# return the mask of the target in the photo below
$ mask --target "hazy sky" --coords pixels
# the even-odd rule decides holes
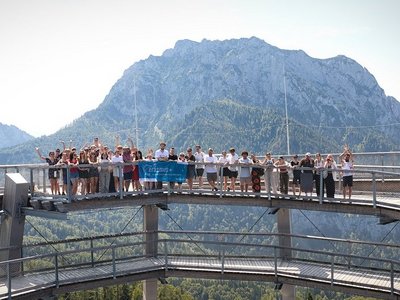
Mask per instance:
[[[161,55],[165,49],[172,48],[177,40],[186,39],[200,41],[204,38],[214,40],[256,36],[275,46],[285,49],[301,49],[316,58],[325,58],[343,54],[356,60],[373,74],[386,93],[400,100],[400,0],[239,0],[161,0],[157,1],[113,0],[0,0],[0,122],[15,125],[35,136],[52,133],[76,119],[88,110],[96,108],[103,100],[113,85],[122,75],[123,71],[135,62],[151,55]]]

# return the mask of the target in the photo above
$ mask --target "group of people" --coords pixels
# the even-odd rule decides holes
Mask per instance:
[[[139,168],[134,164],[129,164],[138,161],[175,161],[187,164],[186,182],[190,192],[196,179],[200,190],[204,186],[204,176],[213,192],[218,190],[218,176],[222,181],[222,190],[236,192],[236,182],[239,181],[240,191],[248,192],[251,185],[255,192],[261,191],[254,189],[253,174],[264,177],[265,190],[277,195],[279,187],[280,193],[287,195],[289,191],[289,172],[292,172],[292,191],[294,196],[300,196],[302,192],[307,196],[311,196],[315,187],[316,195],[325,194],[329,198],[334,198],[337,172],[341,172],[343,179],[343,197],[351,198],[352,191],[354,162],[351,150],[346,145],[340,157],[341,170],[330,153],[325,160],[318,152],[313,159],[309,152],[300,161],[298,155],[294,155],[289,162],[282,156],[277,159],[272,158],[271,153],[266,153],[264,159],[258,159],[255,154],[250,154],[246,151],[242,151],[239,156],[234,148],[224,151],[217,158],[212,148],[208,148],[207,153],[203,152],[200,145],[195,145],[195,152],[189,146],[185,152],[175,153],[175,148],[171,147],[167,150],[165,142],[161,142],[158,150],[148,149],[145,157],[133,143],[131,139],[127,140],[128,146],[122,146],[117,136],[115,148],[111,149],[101,143],[96,136],[90,145],[85,145],[79,150],[75,147],[67,147],[62,140],[63,150],[50,151],[48,158],[42,155],[39,148],[35,148],[38,156],[50,165],[48,174],[52,194],[67,194],[68,179],[70,182],[70,193],[75,196],[78,192],[82,195],[98,193],[118,192],[121,188],[129,192],[130,186],[137,191],[163,188],[163,182],[142,181],[139,177]],[[178,193],[182,191],[182,182],[168,182],[168,189],[175,189],[177,184]],[[58,182],[62,176],[62,185]],[[69,173],[64,167],[68,165]]]

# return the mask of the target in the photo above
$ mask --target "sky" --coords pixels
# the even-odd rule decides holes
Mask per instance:
[[[324,58],[345,55],[355,60],[373,74],[386,94],[400,100],[400,0],[182,0],[0,0],[0,123],[14,125],[34,136],[48,135],[69,124],[89,110],[94,109],[102,102],[114,84],[132,64],[151,55],[161,55],[166,49],[173,48],[177,40],[186,39],[197,41],[206,40],[220,40],[255,36],[282,49],[304,50],[311,57]]]

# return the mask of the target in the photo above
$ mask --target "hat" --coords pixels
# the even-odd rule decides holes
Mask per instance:
[[[308,152],[304,155],[309,156],[311,156],[311,154],[312,153]]]
[[[162,141],[161,143],[160,141],[160,145],[162,145],[166,146],[166,143]]]
[[[248,152],[246,151],[242,151],[241,155],[248,155]]]
[[[207,150],[213,152],[213,150],[214,149],[210,148]]]
[[[284,160],[284,158],[285,157],[281,156],[278,158]]]

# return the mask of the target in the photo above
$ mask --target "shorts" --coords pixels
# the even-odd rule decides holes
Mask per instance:
[[[48,178],[51,179],[58,179],[59,177],[59,170],[53,169],[49,169],[48,172]]]
[[[124,180],[132,180],[133,175],[133,171],[128,171],[130,172],[123,173],[123,176]]]
[[[353,177],[352,175],[350,176],[343,176],[343,187],[347,187],[345,186],[352,187],[353,185]]]
[[[240,184],[252,184],[252,182],[251,177],[240,177]]]
[[[79,173],[79,178],[85,179],[89,178],[89,171],[87,170],[80,170]]]
[[[196,176],[198,177],[202,177],[204,173],[204,169],[203,168],[200,168],[196,169]]]
[[[196,171],[194,167],[194,165],[189,165],[187,168],[187,172],[186,177],[187,179],[191,179],[195,177],[196,175]]]
[[[210,181],[217,181],[217,173],[207,173],[207,180]]]
[[[300,177],[295,176],[294,178],[293,176],[292,183],[292,184],[296,184],[296,185],[300,184]]]
[[[74,173],[70,173],[70,181],[73,183],[78,180],[79,180],[79,172],[72,172]]]
[[[226,177],[224,176],[230,177],[230,171],[228,167],[224,167],[222,172],[222,176],[223,176]]]
[[[230,169],[230,173],[229,177],[232,178],[237,178],[238,176],[238,171],[231,171]]]
[[[98,168],[96,167],[91,167],[89,171],[89,178],[98,177],[99,175]]]

